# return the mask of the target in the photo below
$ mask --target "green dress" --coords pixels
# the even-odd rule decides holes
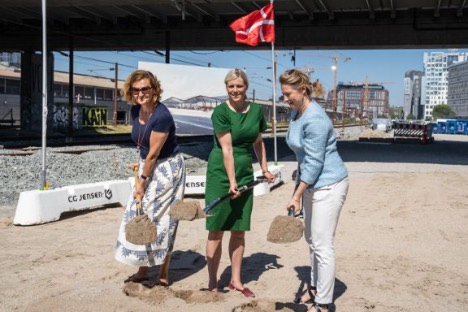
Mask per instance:
[[[267,125],[261,107],[255,103],[250,103],[250,107],[246,112],[240,113],[232,111],[225,102],[214,108],[211,118],[215,135],[214,136],[214,146],[209,157],[207,170],[205,200],[206,204],[215,199],[227,194],[229,190],[229,182],[224,164],[221,146],[215,134],[227,132],[231,133],[233,149],[235,174],[238,188],[253,181],[253,169],[252,164],[253,144],[260,133],[266,130]],[[250,231],[250,220],[253,203],[253,189],[243,192],[240,197],[233,200],[229,198],[218,205],[210,213],[212,216],[206,218],[206,229],[212,231]]]

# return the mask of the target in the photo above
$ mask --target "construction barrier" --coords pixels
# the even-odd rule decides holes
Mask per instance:
[[[433,133],[446,134],[468,134],[468,120],[445,119],[443,120],[439,120],[435,123],[433,124],[436,129]]]
[[[425,144],[433,141],[432,130],[432,124],[424,122],[424,123],[400,122],[396,122],[393,124],[394,132],[394,139],[420,139],[421,143]]]

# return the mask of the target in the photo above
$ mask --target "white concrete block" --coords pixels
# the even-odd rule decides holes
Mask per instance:
[[[270,192],[271,188],[281,183],[285,182],[285,175],[284,166],[282,165],[270,165],[269,164],[268,169],[272,174],[277,176],[274,182],[272,183],[263,182],[254,187],[254,196],[259,196]],[[254,172],[254,176],[256,177],[258,176],[262,176],[263,174],[261,170],[258,170]]]
[[[63,212],[71,211],[86,210],[109,204],[118,204],[125,206],[131,195],[132,188],[129,180],[116,180],[102,182],[69,186],[48,190],[36,190],[21,192],[17,206],[13,223],[16,225],[29,225],[40,224],[58,220]]]
[[[283,165],[269,165],[269,170],[272,174],[277,175],[276,181],[270,184],[266,182],[258,184],[254,188],[254,196],[262,195],[268,193],[272,187],[277,185],[285,181],[285,171]],[[205,195],[205,184],[206,176],[202,175],[187,175],[186,180],[185,195]],[[254,177],[262,176],[261,170],[254,171]]]
[[[205,186],[206,176],[204,175],[187,175],[186,177],[185,190],[185,195],[192,195],[196,194],[200,195],[200,194],[204,195],[205,193]]]

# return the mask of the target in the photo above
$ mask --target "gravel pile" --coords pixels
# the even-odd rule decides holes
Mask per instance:
[[[136,148],[132,146],[122,147],[115,145],[107,145],[105,146],[82,146],[51,148],[46,148],[46,171],[49,188],[58,188],[70,185],[99,182],[103,181],[127,179],[133,175],[127,165],[137,161],[138,155]],[[40,176],[42,168],[42,149],[35,149],[11,150],[0,150],[0,185],[4,186],[0,190],[0,215],[13,215],[4,211],[14,209],[17,203],[20,192],[39,189],[41,180]],[[186,160],[187,172],[191,174],[204,174],[206,170],[206,163],[213,143],[201,142],[196,142],[180,146]]]

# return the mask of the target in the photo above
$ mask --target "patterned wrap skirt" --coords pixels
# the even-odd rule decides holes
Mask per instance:
[[[136,214],[135,202],[133,196],[133,192],[127,204],[119,230],[118,239],[116,244],[115,259],[125,264],[137,266],[148,266],[161,265],[164,261],[165,257],[172,252],[177,231],[178,221],[169,216],[169,211],[176,200],[182,200],[184,196],[186,173],[184,159],[180,152],[174,156],[158,160],[154,170],[147,180],[147,188],[142,199],[142,207],[144,211],[148,216],[157,226],[157,237],[155,241],[146,245],[134,245],[126,240],[125,229],[126,225]],[[141,175],[142,170],[145,160],[140,160],[139,167],[139,175]]]

